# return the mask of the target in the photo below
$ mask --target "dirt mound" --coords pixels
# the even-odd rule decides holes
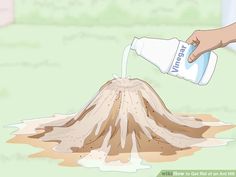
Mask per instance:
[[[49,118],[24,121],[24,127],[19,129],[15,137],[9,142],[18,143],[26,143],[45,148],[44,154],[50,151],[46,156],[56,156],[64,159],[65,154],[77,154],[72,159],[76,160],[76,163],[86,166],[99,166],[98,161],[108,162],[130,163],[134,157],[136,159],[143,159],[147,161],[159,161],[174,160],[187,154],[191,154],[196,150],[201,147],[217,146],[226,144],[229,140],[223,139],[217,139],[212,136],[216,133],[225,129],[233,128],[232,126],[218,121],[209,117],[174,115],[168,110],[161,99],[148,83],[138,79],[123,79],[118,78],[110,81],[103,85],[93,100],[79,113],[72,115],[59,115]],[[49,147],[44,145],[49,142],[52,142]],[[92,161],[97,163],[90,163]]]

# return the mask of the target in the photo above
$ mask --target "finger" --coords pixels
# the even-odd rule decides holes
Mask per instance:
[[[195,36],[191,35],[186,41],[186,43],[191,44],[195,43],[194,42],[194,40]]]
[[[186,41],[186,43],[191,44],[197,44],[198,46],[199,42],[199,41],[197,37],[195,31]]]
[[[198,45],[198,46],[192,53],[192,55],[191,53],[188,59],[188,60],[191,64],[193,62],[200,57],[200,54],[201,56],[204,52],[204,47],[203,49],[202,45]]]

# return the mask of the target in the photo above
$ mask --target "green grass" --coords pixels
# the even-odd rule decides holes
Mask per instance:
[[[224,147],[203,149],[192,156],[186,157],[174,162],[170,162],[153,164],[152,168],[134,173],[101,172],[97,169],[61,167],[57,165],[58,161],[45,158],[28,159],[28,155],[40,150],[28,145],[16,145],[4,143],[11,137],[12,129],[5,128],[6,125],[16,123],[24,119],[49,116],[55,113],[71,113],[79,111],[107,80],[112,79],[112,73],[120,75],[122,54],[124,47],[131,42],[134,36],[139,37],[143,36],[167,38],[177,37],[183,41],[196,29],[207,29],[213,27],[207,26],[167,26],[163,25],[155,26],[113,27],[67,27],[27,25],[13,25],[1,30],[0,35],[0,125],[1,132],[0,141],[0,164],[2,176],[14,177],[19,176],[45,176],[49,174],[56,177],[69,176],[105,176],[133,176],[137,177],[146,176],[155,176],[162,169],[236,169],[236,162],[233,155],[236,151],[236,143],[234,142]],[[171,111],[182,113],[202,113],[211,114],[226,122],[236,123],[236,107],[235,95],[236,85],[234,80],[236,60],[236,54],[226,49],[218,49],[217,53],[219,58],[215,72],[211,81],[207,86],[201,87],[180,79],[161,73],[157,68],[131,52],[129,60],[128,72],[130,76],[143,79],[150,83],[161,97]],[[218,135],[221,137],[236,138],[236,129]]]
[[[131,0],[114,0],[116,1],[108,0],[99,1],[93,0],[49,0],[15,0],[16,8],[16,23],[25,24],[38,24],[61,25],[91,26],[95,26],[140,25],[159,25],[163,24],[168,25],[220,25],[220,0],[210,0],[206,1],[200,0],[191,1],[185,0],[148,0],[150,1],[142,0],[137,1]]]

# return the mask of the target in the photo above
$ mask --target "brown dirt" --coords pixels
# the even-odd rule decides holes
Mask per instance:
[[[200,150],[200,148],[189,148],[181,149],[174,147],[170,145],[159,137],[155,137],[157,141],[153,141],[155,140],[149,141],[143,134],[141,129],[136,137],[139,142],[136,144],[142,145],[142,149],[148,149],[149,152],[144,152],[146,151],[139,152],[139,156],[143,159],[148,162],[161,162],[174,161],[182,157],[188,156]],[[49,158],[56,159],[61,161],[58,165],[74,167],[80,165],[76,162],[85,156],[90,152],[88,147],[88,151],[80,152],[67,153],[57,152],[52,149],[58,142],[44,142],[39,139],[33,138],[23,135],[17,135],[8,141],[8,143],[19,144],[28,144],[35,147],[42,148],[43,150],[37,153],[33,154],[28,157],[33,158]],[[122,153],[117,153],[121,147],[118,140],[119,134],[120,129],[117,129],[113,136],[111,142],[110,140],[111,145],[118,148],[115,152],[111,153],[106,159],[107,163],[108,162],[116,160],[119,160],[124,163],[129,161],[130,155],[131,143],[132,142],[131,137],[130,131],[127,136],[127,143]],[[236,127],[236,126],[232,125],[226,125],[228,126],[215,127],[207,129],[202,135],[204,137],[214,137],[216,134]],[[216,119],[210,115],[195,115],[198,119],[202,120],[215,121]],[[137,131],[138,130],[133,128],[137,126],[132,117],[130,117],[129,122],[130,129],[129,130],[133,129]],[[159,151],[156,151],[158,146]],[[38,133],[42,133],[39,130]]]

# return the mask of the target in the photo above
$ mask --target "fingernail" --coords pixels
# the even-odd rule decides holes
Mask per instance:
[[[191,58],[189,58],[188,61],[190,63],[192,63],[193,59]]]

